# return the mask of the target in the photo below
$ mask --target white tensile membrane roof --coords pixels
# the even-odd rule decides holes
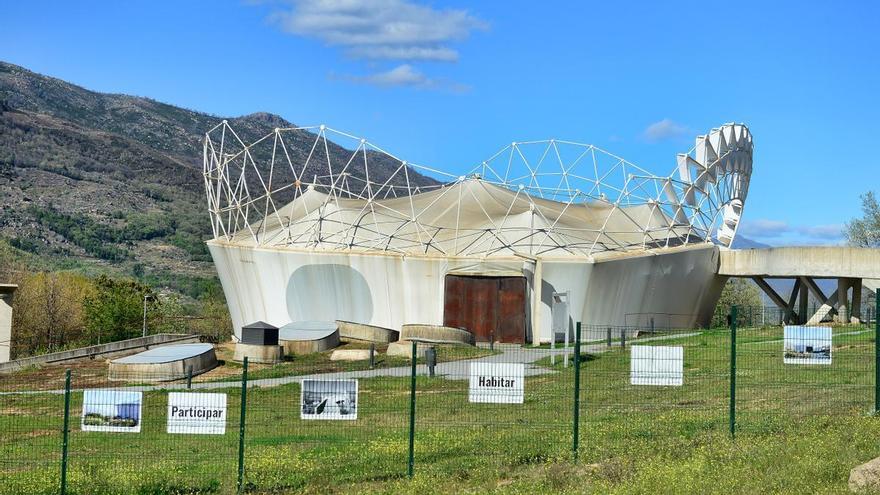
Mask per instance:
[[[752,136],[744,124],[726,124],[696,138],[694,149],[678,155],[676,167],[669,176],[659,176],[592,145],[556,140],[514,142],[461,176],[400,160],[366,141],[322,126],[279,129],[247,145],[225,121],[206,134],[204,157],[205,184],[215,240],[238,245],[321,251],[385,252],[407,255],[454,256],[592,256],[603,253],[640,250],[712,242],[728,247],[734,238],[747,194],[752,165]]]

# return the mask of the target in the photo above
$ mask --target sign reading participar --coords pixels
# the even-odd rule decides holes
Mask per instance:
[[[225,434],[227,406],[227,394],[215,393],[191,393],[171,392],[168,396],[167,432],[181,434]]]
[[[631,385],[683,386],[683,347],[635,345],[631,347]]]
[[[476,403],[509,403],[522,404],[524,400],[524,363],[482,363],[470,363],[469,392],[469,402]]]

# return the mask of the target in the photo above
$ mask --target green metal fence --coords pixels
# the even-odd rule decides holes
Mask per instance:
[[[794,435],[803,428],[820,429],[842,418],[865,418],[878,409],[880,376],[879,323],[830,324],[786,331],[782,326],[745,325],[735,311],[727,328],[687,330],[649,326],[574,326],[569,347],[501,345],[453,348],[412,343],[409,352],[418,357],[388,356],[384,345],[374,361],[332,362],[324,356],[302,356],[278,365],[228,363],[218,372],[171,382],[155,382],[147,375],[111,382],[100,363],[77,365],[64,372],[55,368],[33,369],[0,378],[0,493],[226,493],[313,490],[321,486],[351,487],[372,483],[404,482],[412,476],[464,476],[476,470],[509,473],[528,465],[553,462],[608,466],[637,452],[673,452],[685,444],[731,441],[746,442],[773,434]],[[176,414],[205,416],[219,398],[192,394],[221,394],[226,403],[220,431],[190,431],[168,419]]]

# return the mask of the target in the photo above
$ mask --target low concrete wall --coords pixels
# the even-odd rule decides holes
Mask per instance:
[[[110,380],[167,381],[178,380],[187,378],[187,369],[192,366],[192,376],[196,376],[217,367],[218,363],[214,349],[212,348],[200,354],[182,359],[160,363],[120,363],[111,361],[108,376]]]
[[[435,325],[413,324],[407,324],[402,326],[400,334],[400,340],[415,340],[424,342],[439,343],[460,343],[473,345],[475,341],[473,334],[465,330],[457,328]]]
[[[36,365],[57,364],[102,358],[101,359],[117,357],[147,350],[152,346],[170,343],[200,343],[200,335],[170,334],[154,334],[146,337],[142,337],[64,351],[19,359],[5,363],[0,363],[0,373],[9,372]]]
[[[301,355],[321,352],[335,348],[340,345],[340,332],[337,330],[330,334],[318,339],[306,340],[292,340],[280,339],[278,344],[283,347],[285,355]]]
[[[377,326],[339,320],[335,321],[338,326],[340,338],[343,342],[349,342],[388,343],[397,341],[399,337],[399,332],[395,330]]]

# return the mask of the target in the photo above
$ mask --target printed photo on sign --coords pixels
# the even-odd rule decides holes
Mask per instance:
[[[82,431],[129,432],[137,433],[141,431],[142,392],[137,392],[102,389],[84,391],[81,427]]]
[[[683,386],[683,347],[677,346],[649,346],[640,345],[631,347],[631,385],[678,386]]]
[[[307,380],[302,381],[301,392],[301,419],[352,420],[357,420],[358,381],[353,379],[343,380]]]
[[[783,352],[785,364],[821,364],[830,365],[832,361],[832,328],[826,327],[784,326],[784,333]]]
[[[476,362],[470,363],[469,384],[469,402],[476,403],[509,403],[522,404],[524,400],[524,363],[494,363]]]
[[[218,393],[198,393],[170,392],[168,398],[167,432],[174,434],[224,434],[226,426],[227,400],[226,394]]]

